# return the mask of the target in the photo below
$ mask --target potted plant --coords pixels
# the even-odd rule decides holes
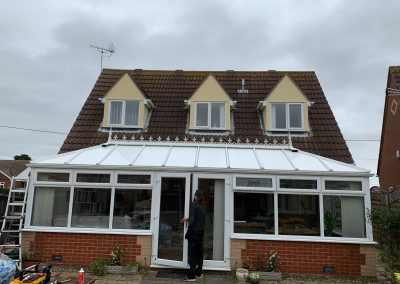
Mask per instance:
[[[273,250],[265,254],[264,265],[264,270],[266,271],[261,271],[260,273],[260,277],[262,280],[277,281],[281,280],[282,278],[282,274],[279,270],[280,262],[280,258],[277,251]]]
[[[258,284],[260,280],[260,274],[257,272],[252,272],[248,274],[246,278],[247,282],[251,284]]]
[[[334,216],[331,212],[327,211],[326,211],[324,215],[324,223],[326,232],[326,236],[332,236],[334,228],[336,227],[336,216]]]
[[[238,283],[244,283],[246,280],[249,273],[250,266],[250,264],[251,266],[249,257],[244,257],[242,261],[242,267],[236,269],[236,276]]]
[[[138,271],[138,263],[134,261],[129,262],[127,266],[123,266],[123,252],[121,248],[117,245],[110,255],[111,255],[111,262],[107,265],[105,266],[106,270],[107,273],[112,274],[136,274]]]

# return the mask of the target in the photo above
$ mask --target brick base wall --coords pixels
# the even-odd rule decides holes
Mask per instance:
[[[136,260],[145,265],[149,266],[151,251],[151,236],[142,236],[103,234],[67,233],[23,232],[22,247],[23,253],[32,252],[39,261],[48,263],[59,264],[84,265],[89,265],[93,262],[100,259],[110,259],[110,253],[118,244],[123,252],[125,261]],[[62,261],[52,261],[52,255],[62,255]]]
[[[256,269],[264,264],[264,257],[267,252],[271,250],[276,250],[280,257],[281,271],[285,273],[317,274],[357,276],[355,275],[371,276],[376,276],[376,254],[375,247],[371,245],[344,244],[283,241],[246,240],[232,240],[231,257],[231,268],[234,269],[241,266],[243,261],[248,258],[252,266]],[[334,267],[334,272],[323,272],[324,267]]]

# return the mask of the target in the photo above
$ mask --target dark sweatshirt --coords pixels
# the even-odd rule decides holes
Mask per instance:
[[[193,202],[191,206],[190,205],[189,219],[189,223],[188,230],[192,232],[204,232],[205,222],[205,212],[204,205]]]

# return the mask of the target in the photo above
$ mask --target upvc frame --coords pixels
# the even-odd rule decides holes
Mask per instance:
[[[53,184],[51,185],[62,184],[67,185],[71,183],[73,180],[73,175],[71,170],[57,169],[51,169],[47,170],[36,170],[32,176],[35,182],[35,184]],[[38,173],[68,173],[69,175],[69,180],[68,182],[50,181],[37,181],[37,179]]]
[[[146,171],[141,172],[131,171],[112,171],[73,169],[47,169],[40,168],[36,169],[32,169],[32,175],[34,178],[30,179],[28,199],[27,202],[27,212],[25,220],[25,231],[36,231],[59,232],[95,233],[118,234],[141,235],[151,235],[153,230],[153,222],[151,221],[149,229],[112,229],[112,225],[114,214],[114,209],[115,189],[126,189],[128,188],[134,190],[139,189],[152,191],[152,203],[150,220],[154,219],[154,200],[156,196],[156,192],[154,182],[154,173]],[[75,188],[111,188],[111,193],[110,204],[109,223],[108,228],[96,228],[72,227],[71,225],[73,204]],[[58,227],[32,226],[31,222],[35,187],[47,187],[70,188],[70,194],[69,205],[67,220],[67,227]],[[147,185],[135,184],[117,184],[116,180],[118,173],[126,174],[151,175],[151,184]],[[36,182],[37,172],[66,172],[70,173],[70,182]],[[110,183],[90,183],[76,182],[77,173],[100,174],[110,174]]]
[[[140,123],[141,107],[141,101],[139,100],[109,100],[108,122],[109,126],[113,126],[127,128],[138,128]],[[126,103],[127,101],[138,102],[139,106],[138,107],[137,119],[138,123],[137,125],[127,125],[125,124],[126,108]],[[115,124],[111,123],[111,103],[113,102],[122,102],[122,103],[121,124]]]
[[[252,191],[275,191],[276,189],[276,181],[275,176],[269,175],[261,175],[259,176],[247,174],[234,174],[233,177],[233,188],[237,191],[241,191],[245,192]],[[247,187],[237,186],[237,178],[254,178],[261,179],[263,178],[272,180],[272,187]]]
[[[294,131],[300,131],[304,130],[304,103],[295,103],[277,102],[273,102],[275,103],[270,103],[270,112],[271,130],[274,131],[289,131],[287,130]],[[272,109],[274,104],[283,104],[285,105],[286,119],[286,128],[276,128],[272,126],[276,123],[276,118],[273,114],[273,113]],[[300,127],[290,127],[290,105],[300,105],[301,107],[301,122],[302,126]]]
[[[232,222],[231,227],[231,238],[234,239],[276,240],[318,242],[337,243],[374,244],[372,230],[372,226],[368,221],[368,212],[371,208],[369,185],[368,178],[362,177],[358,178],[338,177],[304,176],[281,176],[277,175],[275,178],[276,189],[269,190],[254,188],[244,189],[236,186],[236,183],[232,183],[233,185],[230,198]],[[345,196],[364,197],[365,224],[366,234],[366,238],[332,237],[328,237],[324,236],[324,219],[323,196],[332,196],[330,195]],[[279,228],[278,207],[278,194],[313,195],[318,196],[319,208],[320,232],[320,236],[285,235],[278,233]],[[234,192],[257,193],[274,194],[274,234],[260,234],[238,233],[234,233]],[[290,178],[295,179],[317,179],[317,190],[291,189],[279,189],[279,178]],[[324,180],[325,180],[362,181],[362,191],[354,191],[348,192],[328,190],[324,190]],[[255,174],[253,175],[247,175],[255,178],[264,176]],[[236,175],[240,177],[245,175]],[[235,174],[232,177],[234,180]]]
[[[0,182],[0,189],[4,189],[5,185],[5,182]]]
[[[194,103],[194,110],[195,108],[194,115],[194,121],[195,129],[201,129],[220,130],[225,130],[226,128],[227,120],[226,122],[227,112],[227,103],[225,102],[214,101],[212,102],[207,101],[203,102],[199,101]],[[224,116],[224,126],[222,127],[212,127],[211,124],[211,114],[212,108],[211,106],[213,103],[224,104],[225,115]],[[208,111],[207,126],[198,126],[197,123],[197,111],[198,113],[197,106],[199,104],[207,104],[208,106]]]

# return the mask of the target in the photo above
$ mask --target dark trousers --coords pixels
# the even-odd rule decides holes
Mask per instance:
[[[195,278],[195,276],[201,276],[202,272],[203,262],[203,256],[204,252],[203,243],[203,237],[204,233],[202,232],[193,232],[190,236],[188,240],[188,258],[189,266],[190,266],[188,274],[187,273],[188,278]]]

